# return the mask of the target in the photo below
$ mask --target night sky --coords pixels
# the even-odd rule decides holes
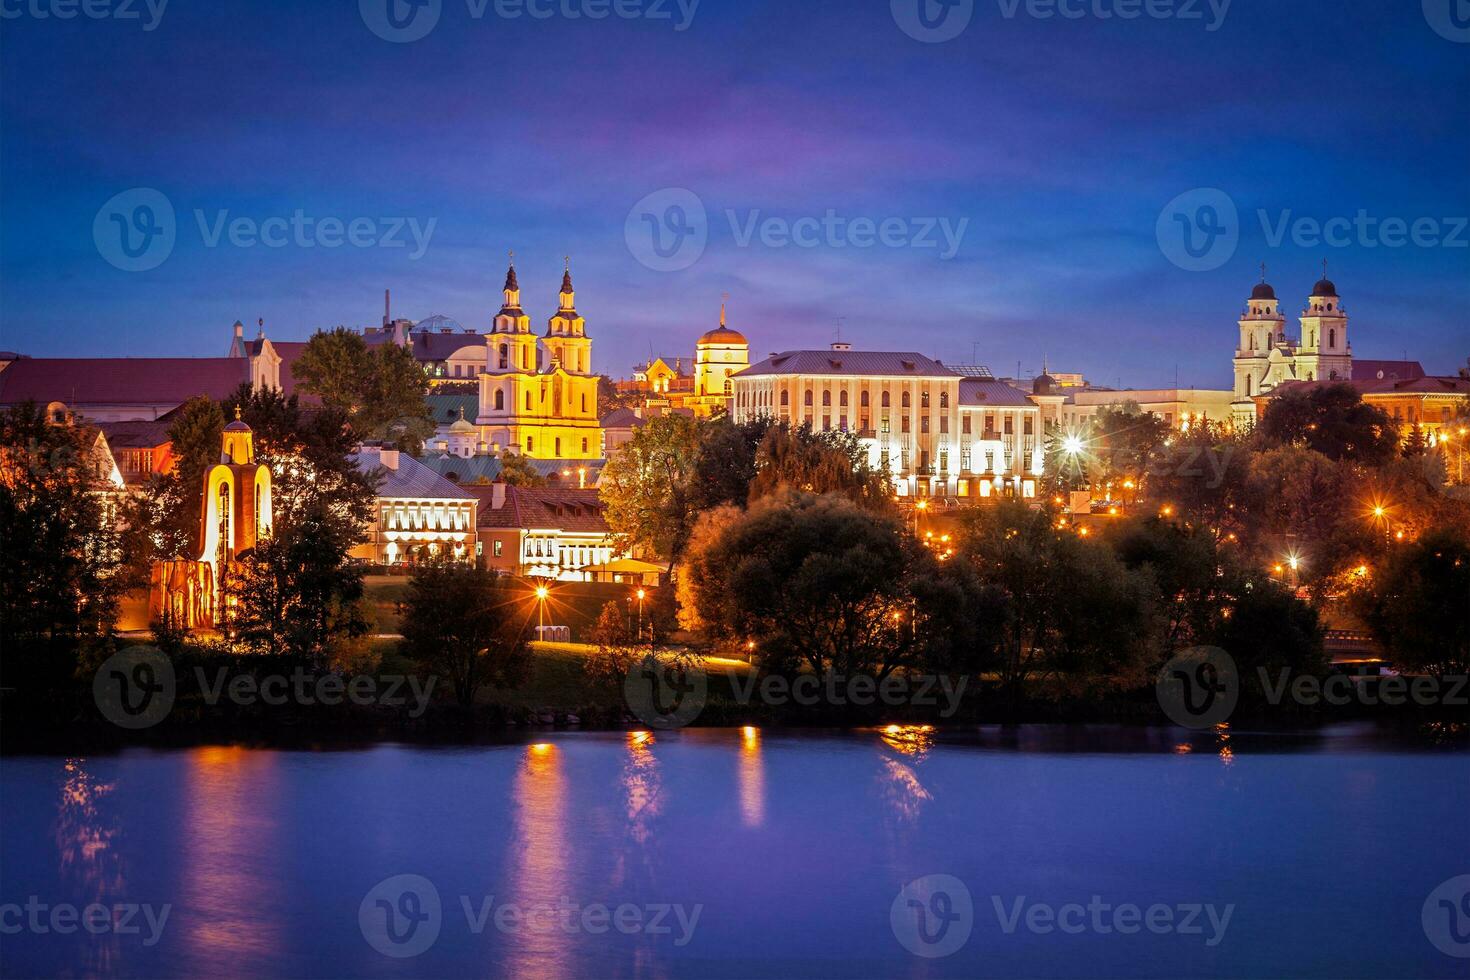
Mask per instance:
[[[507,250],[514,249],[526,310],[543,332],[568,254],[599,370],[623,376],[647,353],[688,353],[729,292],[730,323],[751,338],[752,356],[844,338],[859,347],[910,349],[1003,372],[1079,371],[1102,384],[1229,386],[1237,316],[1262,263],[1293,318],[1326,260],[1348,310],[1357,357],[1417,357],[1433,373],[1454,373],[1470,349],[1470,28],[1447,0],[1235,0],[1226,12],[1189,0],[1194,18],[1114,17],[1130,0],[1070,0],[1084,17],[1035,17],[1009,0],[978,0],[957,37],[925,44],[912,0],[702,0],[691,16],[673,0],[618,0],[639,17],[553,17],[472,15],[480,0],[442,0],[434,28],[416,42],[389,42],[383,0],[171,0],[156,23],[143,0],[87,0],[122,17],[41,18],[58,0],[5,0],[0,30],[0,347],[38,356],[224,354],[232,321],[264,319],[270,337],[301,340],[315,328],[378,323],[387,286],[398,316],[444,315],[484,330],[499,303]],[[254,225],[295,214],[358,223],[359,245],[290,234],[279,248],[217,230],[242,217]],[[159,243],[159,194],[175,212],[172,249],[153,268],[127,272],[116,246],[123,229]],[[1281,221],[1355,219],[1361,211],[1376,224],[1321,243],[1277,231]],[[1225,231],[1201,259],[1191,259],[1168,234],[1214,216]],[[1219,188],[1239,216],[1198,210],[1220,196],[1174,198],[1198,188]],[[968,12],[924,0],[940,34]],[[1419,226],[1419,243],[1375,227],[1385,218]],[[770,220],[805,223],[803,245],[785,241]],[[135,187],[159,192],[111,207],[110,198]],[[421,254],[406,218],[433,229]],[[583,14],[612,0],[556,0]],[[396,10],[416,30],[433,8]],[[670,258],[660,258],[647,237],[656,225]]]

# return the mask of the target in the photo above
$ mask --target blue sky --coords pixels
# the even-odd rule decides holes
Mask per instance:
[[[1287,314],[1295,315],[1326,259],[1350,314],[1358,357],[1418,357],[1430,371],[1452,372],[1470,353],[1470,46],[1436,31],[1426,2],[1262,0],[1150,2],[1181,16],[1121,18],[1131,0],[1068,0],[1076,17],[1046,16],[1050,1],[976,0],[958,36],[928,44],[904,32],[918,0],[777,3],[737,0],[620,0],[625,16],[581,17],[612,0],[542,0],[535,18],[516,0],[442,0],[431,31],[409,43],[378,36],[386,1],[170,0],[157,17],[141,0],[91,0],[107,17],[56,18],[56,0],[3,0],[0,51],[0,346],[38,356],[223,354],[232,321],[264,319],[271,337],[297,339],[320,327],[377,323],[386,286],[400,316],[444,314],[483,329],[498,306],[507,250],[514,249],[526,308],[539,326],[553,312],[564,254],[569,254],[598,369],[620,375],[647,352],[682,352],[716,320],[721,293],[756,354],[846,339],[861,347],[916,349],[951,362],[978,360],[999,373],[1075,370],[1106,384],[1228,386],[1236,318],[1264,260]],[[1218,188],[1238,214],[1198,272],[1171,262],[1169,202],[1199,188]],[[174,212],[172,246],[154,267],[132,272],[109,261],[137,199],[114,197],[137,187],[156,191]],[[667,272],[639,229],[702,228],[673,258]],[[1384,218],[1420,225],[1419,243],[1381,234]],[[1297,220],[1338,221],[1338,237],[1321,243]],[[336,240],[321,221],[357,222],[357,243]],[[930,24],[967,12],[924,0]],[[273,238],[298,211],[311,231]],[[1202,222],[1196,195],[1178,206]],[[429,15],[400,5],[400,23]],[[1364,214],[1374,230],[1343,226]]]

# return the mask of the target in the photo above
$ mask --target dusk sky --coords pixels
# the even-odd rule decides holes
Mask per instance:
[[[1229,387],[1237,317],[1263,260],[1292,325],[1325,257],[1350,316],[1355,356],[1419,358],[1431,373],[1453,373],[1470,352],[1470,45],[1433,26],[1433,0],[1242,0],[1189,3],[1198,19],[1096,16],[1039,18],[1005,0],[975,0],[968,26],[952,39],[923,44],[900,27],[906,0],[829,3],[703,0],[691,14],[672,0],[622,0],[627,10],[668,16],[506,18],[472,0],[443,0],[434,29],[416,42],[388,42],[368,27],[374,1],[171,0],[158,18],[137,0],[139,19],[36,16],[51,0],[5,0],[0,30],[0,347],[37,356],[224,354],[236,318],[279,339],[305,339],[315,328],[378,323],[386,286],[399,316],[446,315],[483,330],[499,305],[507,251],[514,248],[525,308],[542,331],[568,254],[598,369],[622,377],[647,353],[689,353],[729,292],[730,323],[750,337],[752,356],[846,339],[863,348],[900,348],[1030,376],[1042,363],[1115,385]],[[1198,188],[1219,188],[1239,211],[1238,245],[1206,272],[1172,262],[1155,229],[1170,200]],[[127,272],[107,259],[105,203],[131,188],[153,188],[176,213],[174,247],[155,268]],[[707,216],[707,247],[685,267],[665,272],[636,239],[645,220],[678,224],[671,188],[687,189]],[[363,244],[261,243],[213,232],[238,217],[257,224],[300,211],[311,221],[366,219]],[[1282,221],[1354,219],[1361,210],[1376,224],[1326,243],[1274,237]],[[824,219],[837,218],[802,246],[759,231],[763,220]],[[1386,218],[1421,224],[1421,243],[1389,244],[1375,226]],[[859,247],[861,224],[891,220],[892,242]],[[372,245],[409,217],[392,247]]]

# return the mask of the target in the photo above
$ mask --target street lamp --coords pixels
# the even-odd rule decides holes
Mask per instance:
[[[646,594],[646,590],[641,587],[637,589],[635,594],[638,601],[638,630],[637,635],[641,640],[643,628],[643,607]]]
[[[539,632],[544,626],[544,618],[545,604],[549,594],[549,589],[544,585],[538,585],[535,590],[535,595],[538,602],[538,639],[540,638]]]

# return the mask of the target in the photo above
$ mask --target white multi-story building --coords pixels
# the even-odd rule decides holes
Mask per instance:
[[[1043,468],[1044,447],[1040,407],[1022,390],[993,378],[963,375],[919,353],[853,351],[848,343],[833,343],[830,349],[789,351],[773,355],[732,376],[732,419],[738,423],[767,416],[822,431],[837,430],[856,434],[874,466],[889,473],[898,495],[955,497],[1034,496]]]

